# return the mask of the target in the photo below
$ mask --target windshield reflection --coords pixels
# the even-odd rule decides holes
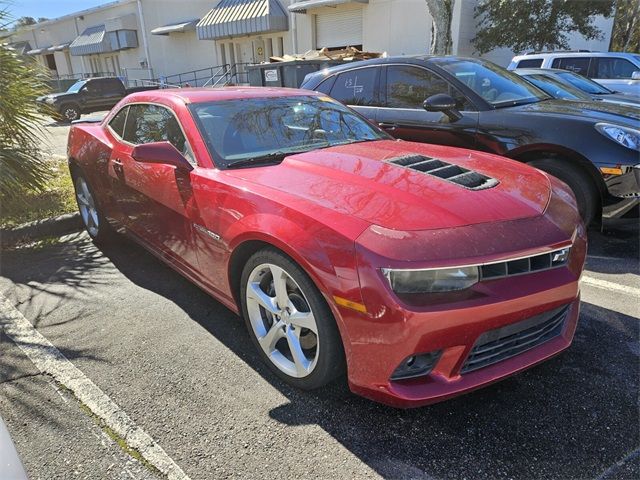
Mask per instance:
[[[222,167],[228,167],[232,165],[248,165],[244,160],[262,158],[296,152],[303,152],[315,149],[371,140],[386,139],[388,135],[373,126],[347,107],[327,97],[302,96],[279,97],[227,100],[193,104],[189,107],[197,121],[200,130],[217,164]]]

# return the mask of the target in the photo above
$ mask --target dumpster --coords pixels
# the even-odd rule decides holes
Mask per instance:
[[[248,78],[250,86],[282,87],[299,88],[307,74],[326,68],[344,63],[344,60],[333,60],[325,58],[326,59],[299,60],[251,65],[245,67],[248,73]]]

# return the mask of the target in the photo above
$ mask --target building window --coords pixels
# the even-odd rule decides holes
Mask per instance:
[[[226,64],[227,62],[226,57],[225,44],[223,43],[221,43],[219,47],[220,51],[220,56],[221,54],[220,61],[221,59],[221,64]]]
[[[277,56],[283,56],[284,54],[284,40],[282,36],[278,37],[277,38]]]
[[[53,54],[49,54],[45,55],[45,62],[47,66],[50,70],[57,70],[55,59]]]
[[[233,43],[229,43],[228,45],[229,53],[229,63],[233,65],[234,63],[235,65],[236,61],[235,48]]]
[[[268,61],[270,59],[269,58],[273,56],[273,39],[271,38],[267,38],[265,42],[265,56]]]

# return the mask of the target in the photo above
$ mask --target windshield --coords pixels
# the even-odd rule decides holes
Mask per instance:
[[[614,92],[589,79],[575,73],[566,71],[568,72],[557,72],[555,75],[579,89],[590,94],[609,94]]]
[[[454,76],[490,104],[497,108],[536,102],[550,98],[548,95],[519,76],[496,65],[486,61],[467,59],[461,60],[453,58],[444,57],[432,61]]]
[[[531,75],[523,75],[523,77],[548,94],[556,98],[574,100],[584,100],[591,101],[593,98],[582,91],[570,85],[565,84],[560,81],[546,75],[540,74],[533,74]]]
[[[219,101],[191,104],[189,108],[196,119],[200,130],[218,166],[224,168],[234,164],[240,164],[244,160],[296,152],[301,152],[321,148],[364,141],[390,138],[387,134],[375,128],[350,109],[327,97],[305,96],[258,98]]]
[[[82,81],[78,81],[72,85],[71,85],[67,91],[67,93],[78,93],[82,87],[86,84],[86,80],[80,80]]]

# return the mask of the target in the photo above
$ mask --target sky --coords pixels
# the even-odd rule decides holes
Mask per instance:
[[[10,16],[15,19],[25,16],[30,16],[37,19],[38,17],[55,18],[68,14],[112,2],[114,0],[0,0],[0,6],[5,6],[9,12]]]

